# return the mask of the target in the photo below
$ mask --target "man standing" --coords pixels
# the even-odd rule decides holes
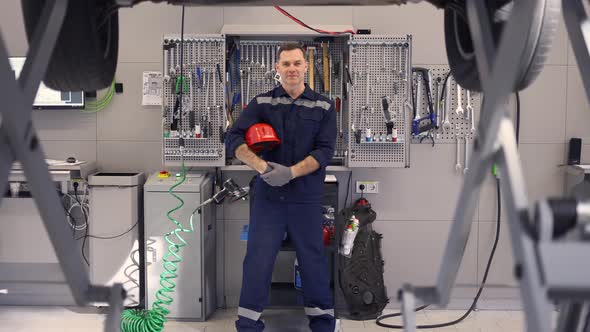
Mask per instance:
[[[236,327],[239,332],[262,332],[265,324],[260,320],[263,309],[267,305],[274,263],[286,230],[294,245],[301,270],[305,309],[312,332],[331,332],[336,331],[328,265],[324,252],[322,237],[322,214],[321,205],[326,167],[333,155],[337,131],[334,104],[327,98],[313,91],[304,82],[304,76],[308,68],[303,48],[298,44],[291,43],[281,46],[275,67],[281,78],[281,85],[276,88],[253,99],[229,131],[226,139],[227,151],[258,172],[253,190],[254,196],[251,205],[247,250],[243,265],[243,278]],[[259,157],[245,145],[244,136],[248,128],[257,123],[267,123],[273,127],[281,142],[274,150],[265,152]]]

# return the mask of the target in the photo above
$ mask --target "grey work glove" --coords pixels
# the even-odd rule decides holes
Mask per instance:
[[[264,181],[271,186],[282,186],[286,184],[292,180],[293,176],[290,168],[283,165],[272,162],[268,162],[269,166],[272,167],[272,171],[263,173],[261,176]]]

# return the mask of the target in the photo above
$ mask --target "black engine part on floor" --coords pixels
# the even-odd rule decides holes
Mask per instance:
[[[339,309],[339,316],[354,320],[363,320],[374,319],[380,316],[388,301],[387,292],[384,283],[384,263],[381,251],[381,243],[382,235],[373,230],[371,225],[376,218],[376,214],[370,205],[356,206],[342,210],[338,216],[339,229],[345,229],[346,224],[353,214],[359,219],[360,229],[355,239],[351,257],[339,256],[339,285],[346,303],[346,310]]]

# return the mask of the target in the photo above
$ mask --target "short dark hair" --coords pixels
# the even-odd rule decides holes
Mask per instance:
[[[279,58],[280,60],[280,55],[283,51],[287,51],[299,49],[302,53],[304,58],[305,58],[305,53],[306,53],[304,49],[300,43],[288,42],[290,43],[285,43],[280,46],[277,56],[277,62]]]

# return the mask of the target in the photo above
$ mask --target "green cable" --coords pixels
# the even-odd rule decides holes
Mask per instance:
[[[179,278],[177,273],[179,264],[182,260],[180,253],[181,248],[188,244],[182,237],[180,233],[190,233],[194,232],[193,219],[194,215],[202,205],[198,206],[192,213],[190,217],[190,229],[184,229],[186,228],[170,215],[184,206],[184,201],[172,191],[177,187],[184,183],[186,176],[186,171],[183,157],[182,159],[182,172],[180,178],[168,191],[170,195],[177,199],[180,204],[167,213],[167,218],[175,224],[176,228],[165,235],[165,239],[168,244],[168,253],[163,257],[164,265],[164,270],[160,275],[160,284],[161,288],[156,293],[156,301],[152,306],[151,310],[126,309],[122,314],[121,321],[121,332],[157,332],[162,331],[164,323],[167,322],[166,316],[170,313],[169,307],[173,301],[172,294],[177,286],[173,279]],[[176,243],[170,238],[173,234],[180,243]]]
[[[94,113],[98,112],[102,110],[109,104],[112,99],[112,94],[106,101],[96,107],[90,108],[86,108],[81,111],[84,113]]]
[[[493,163],[491,171],[492,175],[496,178],[499,178],[498,169],[497,165]]]
[[[105,103],[110,98],[111,98],[114,93],[115,87],[115,80],[112,81],[114,82],[112,82],[104,96],[99,100],[94,102],[87,102],[87,105],[94,106],[100,106],[100,105]]]
[[[94,102],[87,102],[85,107],[82,111],[82,112],[87,113],[94,113],[100,111],[106,107],[111,101],[114,95],[115,89],[115,80],[113,80],[113,81],[109,87],[109,88],[105,94],[101,99],[101,100]]]
[[[86,112],[87,111],[91,110],[90,111],[98,109],[102,109],[109,104],[112,99],[114,95],[114,90],[109,90],[105,96],[104,99],[96,103],[87,103],[87,107],[85,107]]]

